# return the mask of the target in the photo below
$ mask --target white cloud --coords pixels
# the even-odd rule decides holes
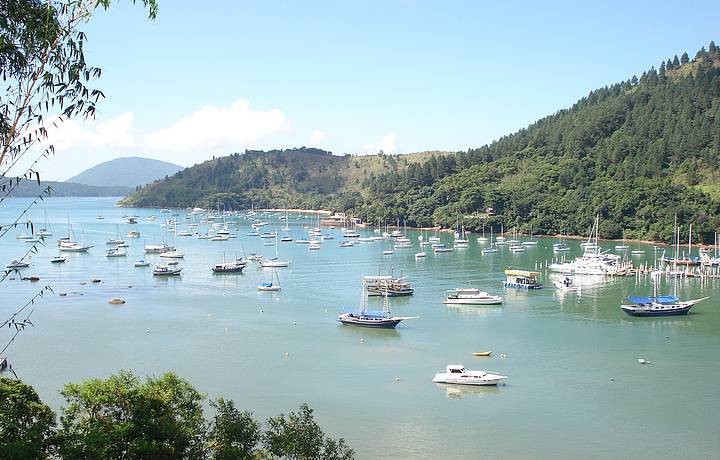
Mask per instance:
[[[385,153],[391,153],[395,150],[396,146],[397,135],[394,133],[389,133],[381,138],[379,142],[372,144],[367,144],[362,147],[364,151],[369,154],[373,154],[377,153],[382,150]]]
[[[314,145],[318,143],[325,137],[325,133],[321,130],[315,130],[311,135],[310,140],[310,144]]]
[[[56,150],[61,151],[82,146],[96,148],[125,148],[133,146],[135,142],[134,136],[130,132],[134,117],[132,113],[126,113],[101,123],[97,123],[75,119],[62,122],[55,127],[48,128],[48,144],[54,145]]]
[[[237,149],[248,144],[252,144],[261,137],[282,132],[291,132],[292,128],[282,110],[276,109],[265,111],[256,111],[251,108],[249,102],[241,99],[226,108],[213,106],[207,106],[180,120],[170,127],[147,135],[144,140],[144,148],[151,149],[178,151],[190,151],[200,149],[224,150]]]

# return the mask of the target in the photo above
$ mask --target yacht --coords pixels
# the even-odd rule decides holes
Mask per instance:
[[[619,273],[626,268],[620,264],[620,256],[613,254],[608,254],[602,251],[598,244],[599,215],[595,222],[588,242],[580,243],[584,250],[584,254],[570,262],[552,263],[548,267],[551,271],[568,274],[597,275],[601,276],[608,275],[614,275]]]
[[[444,304],[468,305],[498,305],[503,303],[503,297],[489,294],[476,288],[457,288],[453,290],[446,291],[445,299],[443,301]]]
[[[445,371],[438,371],[432,381],[435,383],[456,384],[463,385],[482,385],[486,386],[497,385],[509,377],[484,371],[478,371],[466,370],[464,366],[460,364],[446,366]]]
[[[30,266],[29,262],[28,262],[23,259],[12,259],[10,263],[6,264],[5,268],[13,270],[14,269],[26,268]]]

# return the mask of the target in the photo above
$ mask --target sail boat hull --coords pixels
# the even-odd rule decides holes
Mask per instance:
[[[388,329],[394,329],[403,319],[388,318],[354,313],[348,313],[341,315],[337,320],[344,325],[350,325],[373,328]]]

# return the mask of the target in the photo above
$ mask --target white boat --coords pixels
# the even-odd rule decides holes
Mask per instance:
[[[598,244],[599,215],[597,216],[588,241],[580,245],[584,247],[583,255],[570,262],[554,263],[549,265],[549,269],[554,272],[569,274],[596,275],[601,276],[618,274],[627,268],[620,264],[620,256],[602,252]]]
[[[566,276],[561,279],[553,280],[553,284],[558,290],[566,292],[575,291],[580,291],[580,285],[576,285],[571,277]]]
[[[63,252],[87,252],[92,246],[82,244],[78,243],[66,242],[68,243],[63,243],[59,245],[59,250]]]
[[[348,241],[343,241],[339,243],[339,247],[352,247],[354,246],[354,242],[350,240],[346,240]]]
[[[166,244],[162,244],[158,245],[155,244],[151,245],[144,245],[144,252],[148,254],[159,254],[169,252],[175,250],[174,246],[171,246]]]
[[[14,269],[25,268],[29,267],[29,262],[28,262],[23,259],[12,259],[11,263],[6,264],[5,268],[13,270]]]
[[[123,250],[115,248],[113,248],[106,250],[105,258],[106,257],[110,258],[115,257],[123,257],[127,256],[127,252]]]
[[[317,250],[321,249],[321,242],[318,240],[311,240],[308,247],[308,250]]]
[[[176,250],[174,250],[165,252],[159,254],[159,257],[164,258],[175,259],[179,259],[184,258],[184,253],[180,252]]]
[[[438,371],[432,381],[435,383],[439,383],[465,385],[479,385],[486,386],[497,385],[509,377],[498,374],[482,371],[478,371],[466,370],[464,366],[460,364],[446,366],[445,371]]]
[[[151,266],[150,265],[150,262],[143,259],[140,259],[134,263],[134,267],[138,268]]]
[[[444,304],[466,305],[498,305],[503,303],[503,297],[489,294],[476,288],[457,288],[453,290],[446,291],[445,299],[443,301]]]
[[[171,268],[166,265],[157,265],[153,270],[153,276],[178,276],[181,274],[182,268]]]
[[[419,252],[415,254],[415,258],[417,259],[420,258],[424,258],[426,257],[426,253],[423,251],[424,252]]]
[[[134,238],[136,239],[140,237],[140,232],[135,230],[132,230],[126,235],[130,238]]]
[[[277,269],[273,268],[270,281],[266,282],[262,282],[257,285],[257,290],[267,292],[276,292],[281,290],[278,274],[277,276]],[[273,279],[277,280],[276,284]]]
[[[219,234],[215,234],[217,235],[211,237],[210,240],[213,241],[228,241],[229,239],[228,235]]]

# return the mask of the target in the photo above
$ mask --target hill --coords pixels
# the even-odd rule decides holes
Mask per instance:
[[[41,181],[40,184],[32,180],[24,180],[12,191],[11,196],[18,197],[37,197],[49,186],[52,190],[50,196],[71,197],[88,197],[111,196],[125,196],[133,192],[135,188],[115,186],[96,186],[67,182]],[[0,182],[5,183],[3,179]]]
[[[136,157],[123,157],[100,163],[65,181],[81,184],[99,186],[110,186],[135,187],[144,185],[173,174],[183,169],[181,166],[158,160]]]
[[[453,225],[459,216],[475,231],[487,225],[513,227],[538,234],[586,234],[597,214],[601,214],[601,236],[609,238],[631,238],[670,242],[675,214],[683,224],[693,223],[694,236],[711,243],[720,224],[720,51],[712,42],[708,50],[701,49],[692,61],[686,53],[630,79],[593,91],[569,108],[561,110],[491,144],[465,152],[390,156],[340,157],[305,149],[237,154],[192,167],[166,180],[144,188],[123,202],[143,206],[174,206],[208,205],[223,202],[237,208],[259,206],[321,207],[351,213],[371,222],[405,220],[410,225]],[[489,207],[495,208],[492,217],[478,211]]]

